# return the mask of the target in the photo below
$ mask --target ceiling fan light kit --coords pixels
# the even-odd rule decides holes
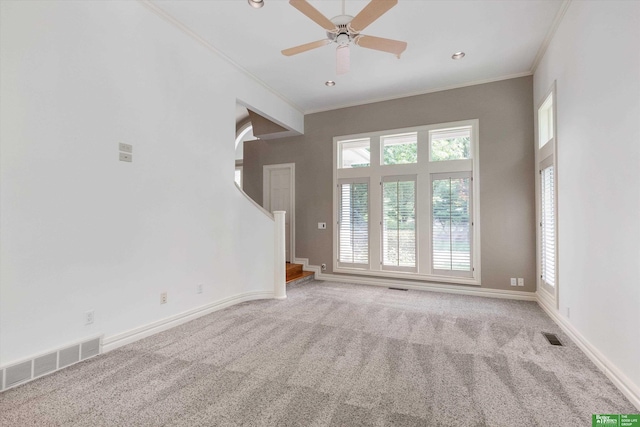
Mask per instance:
[[[343,14],[335,17],[330,20],[311,5],[305,0],[289,0],[290,4],[326,30],[327,38],[319,41],[309,43],[283,50],[282,55],[291,56],[332,43],[337,43],[336,56],[336,74],[343,74],[348,72],[350,68],[350,48],[351,44],[370,49],[391,53],[399,58],[407,47],[407,42],[359,34],[364,29],[397,4],[397,0],[372,0],[354,17],[344,14],[344,0],[343,1]]]
[[[247,0],[250,6],[257,9],[263,7],[264,5],[264,0]]]

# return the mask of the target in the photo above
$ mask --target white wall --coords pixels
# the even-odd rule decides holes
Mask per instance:
[[[5,365],[50,349],[102,333],[109,337],[229,297],[253,291],[273,291],[273,222],[246,200],[234,186],[235,105],[237,97],[301,133],[304,119],[301,113],[138,2],[1,1],[0,166],[1,170],[0,365]],[[118,162],[118,142],[133,144],[133,163]],[[95,324],[84,327],[83,312],[95,309]],[[168,304],[159,305],[160,292],[168,291]],[[196,294],[196,284],[204,283],[204,294]]]
[[[559,242],[559,313],[620,372],[633,392],[640,398],[640,77],[640,2],[594,1],[572,1],[548,49],[534,75],[534,98],[537,106],[553,82],[557,79],[557,110]]]

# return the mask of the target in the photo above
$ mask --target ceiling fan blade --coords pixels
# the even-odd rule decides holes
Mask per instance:
[[[355,33],[359,33],[398,3],[398,0],[371,0],[364,9],[357,14],[349,24],[349,29]]]
[[[347,73],[350,69],[350,49],[348,45],[344,45],[342,46],[338,46],[336,50],[336,71],[338,75]]]
[[[332,32],[336,32],[338,27],[305,0],[290,0],[289,3],[301,12],[326,30]]]
[[[403,41],[399,41],[390,39],[371,36],[363,35],[359,35],[354,41],[357,45],[362,47],[386,52],[394,54],[399,58],[407,47],[407,43]]]
[[[281,53],[286,56],[290,56],[305,52],[316,48],[324,46],[332,42],[327,39],[317,41],[313,42],[282,50]]]

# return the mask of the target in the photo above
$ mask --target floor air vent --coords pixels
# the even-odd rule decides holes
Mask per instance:
[[[555,334],[547,333],[543,333],[543,334],[550,344],[556,346],[563,346],[563,345],[560,341]]]
[[[408,289],[407,289],[392,287],[387,288],[391,290],[404,291],[408,291]]]

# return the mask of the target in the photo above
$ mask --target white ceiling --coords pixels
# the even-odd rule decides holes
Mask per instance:
[[[305,113],[325,110],[453,87],[528,74],[564,0],[517,0],[505,1],[467,0],[403,0],[362,32],[366,34],[407,41],[408,47],[399,60],[390,54],[357,47],[351,47],[351,72],[338,76],[335,72],[335,44],[290,57],[281,56],[280,50],[325,38],[325,30],[283,0],[266,0],[263,9],[252,9],[245,0],[175,1],[156,0],[156,4],[249,72],[286,98]],[[342,0],[308,0],[312,5],[329,18],[341,14]],[[355,15],[367,4],[369,0],[346,0],[346,14]],[[465,59],[454,61],[450,56],[457,51],[467,52]],[[336,86],[330,88],[323,85],[326,80],[336,80]]]

